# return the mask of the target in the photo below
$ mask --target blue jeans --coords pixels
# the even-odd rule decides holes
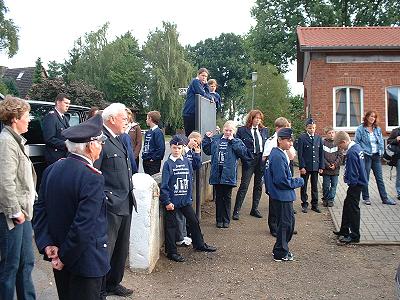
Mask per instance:
[[[388,198],[385,188],[383,179],[382,170],[381,159],[379,154],[374,154],[371,156],[364,154],[364,159],[368,182],[369,182],[370,172],[372,168],[372,170],[376,180],[379,193],[382,201],[386,201]],[[366,200],[370,198],[369,196],[368,185],[363,186],[362,195],[363,200]]]
[[[17,225],[10,231],[8,228],[4,213],[0,213],[0,295],[0,299],[14,299],[14,291],[16,290],[18,299],[22,299],[27,300],[36,299],[34,287],[31,275],[34,264],[34,254],[32,246],[32,226],[30,221],[25,221],[22,225]]]
[[[323,175],[323,185],[322,183],[323,189],[323,196],[326,202],[333,202],[335,198],[338,181],[338,175]]]
[[[397,162],[396,171],[396,182],[395,184],[396,188],[397,196],[400,196],[400,158]]]

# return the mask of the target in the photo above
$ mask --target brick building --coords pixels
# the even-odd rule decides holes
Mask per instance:
[[[378,113],[379,123],[384,135],[388,135],[393,128],[400,126],[400,27],[297,27],[297,80],[304,83],[304,102],[306,115],[310,115],[317,120],[317,132],[322,133],[324,127],[328,125],[332,126],[337,130],[344,130],[353,134],[367,110],[374,110]]]

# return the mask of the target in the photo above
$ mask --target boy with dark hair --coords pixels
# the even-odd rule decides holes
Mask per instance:
[[[192,238],[193,248],[198,251],[208,252],[212,252],[216,251],[216,247],[208,245],[204,242],[198,219],[192,207],[192,195],[193,171],[192,166],[188,158],[182,155],[183,147],[185,143],[180,136],[175,136],[170,140],[171,154],[164,164],[162,172],[162,178],[160,200],[166,210],[165,227],[165,250],[169,259],[177,262],[181,262],[185,261],[184,257],[179,254],[175,245],[177,228],[176,211],[179,210],[185,217],[189,226]]]
[[[324,140],[323,145],[324,161],[325,167],[322,174],[323,178],[323,207],[333,207],[335,198],[338,181],[340,167],[343,158],[343,154],[341,150],[334,144],[335,130],[331,126],[327,126],[324,130],[326,136]]]
[[[288,245],[293,235],[295,222],[293,206],[293,201],[297,198],[294,189],[303,186],[304,182],[303,178],[293,178],[289,166],[289,158],[286,152],[293,145],[292,136],[293,132],[291,128],[282,128],[277,133],[277,147],[272,148],[266,170],[266,175],[269,194],[270,198],[275,202],[275,209],[277,225],[277,232],[276,242],[273,249],[273,257],[275,261],[291,261],[295,258],[290,251]]]
[[[304,184],[301,190],[302,212],[307,214],[308,208],[307,182],[311,176],[311,210],[321,214],[321,212],[318,206],[318,174],[322,173],[324,167],[322,139],[319,135],[315,134],[316,128],[316,122],[310,117],[306,122],[306,132],[300,135],[297,141],[297,146],[299,166],[301,176],[304,180]]]
[[[144,172],[150,175],[153,175],[160,172],[161,162],[164,156],[165,152],[165,141],[163,133],[158,126],[159,122],[161,118],[160,112],[156,111],[150,111],[147,115],[146,123],[150,129],[146,133],[144,139],[144,144],[142,154],[143,166]]]
[[[367,174],[365,169],[364,156],[361,146],[352,141],[347,133],[343,131],[338,131],[334,139],[335,144],[342,150],[346,151],[346,157],[344,181],[348,186],[346,197],[344,201],[341,226],[339,231],[332,232],[339,237],[339,242],[344,244],[353,243],[358,243],[360,239],[360,210],[359,206],[361,190],[364,186],[368,184]]]

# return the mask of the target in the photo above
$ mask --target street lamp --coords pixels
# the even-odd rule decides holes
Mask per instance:
[[[254,105],[255,91],[256,84],[257,78],[257,72],[252,72],[252,93],[253,91],[252,96],[252,104],[251,108],[252,110],[254,109]]]

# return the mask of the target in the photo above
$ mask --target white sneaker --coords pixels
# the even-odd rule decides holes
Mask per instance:
[[[191,245],[192,243],[192,239],[188,237],[184,237],[184,241],[187,245]]]

